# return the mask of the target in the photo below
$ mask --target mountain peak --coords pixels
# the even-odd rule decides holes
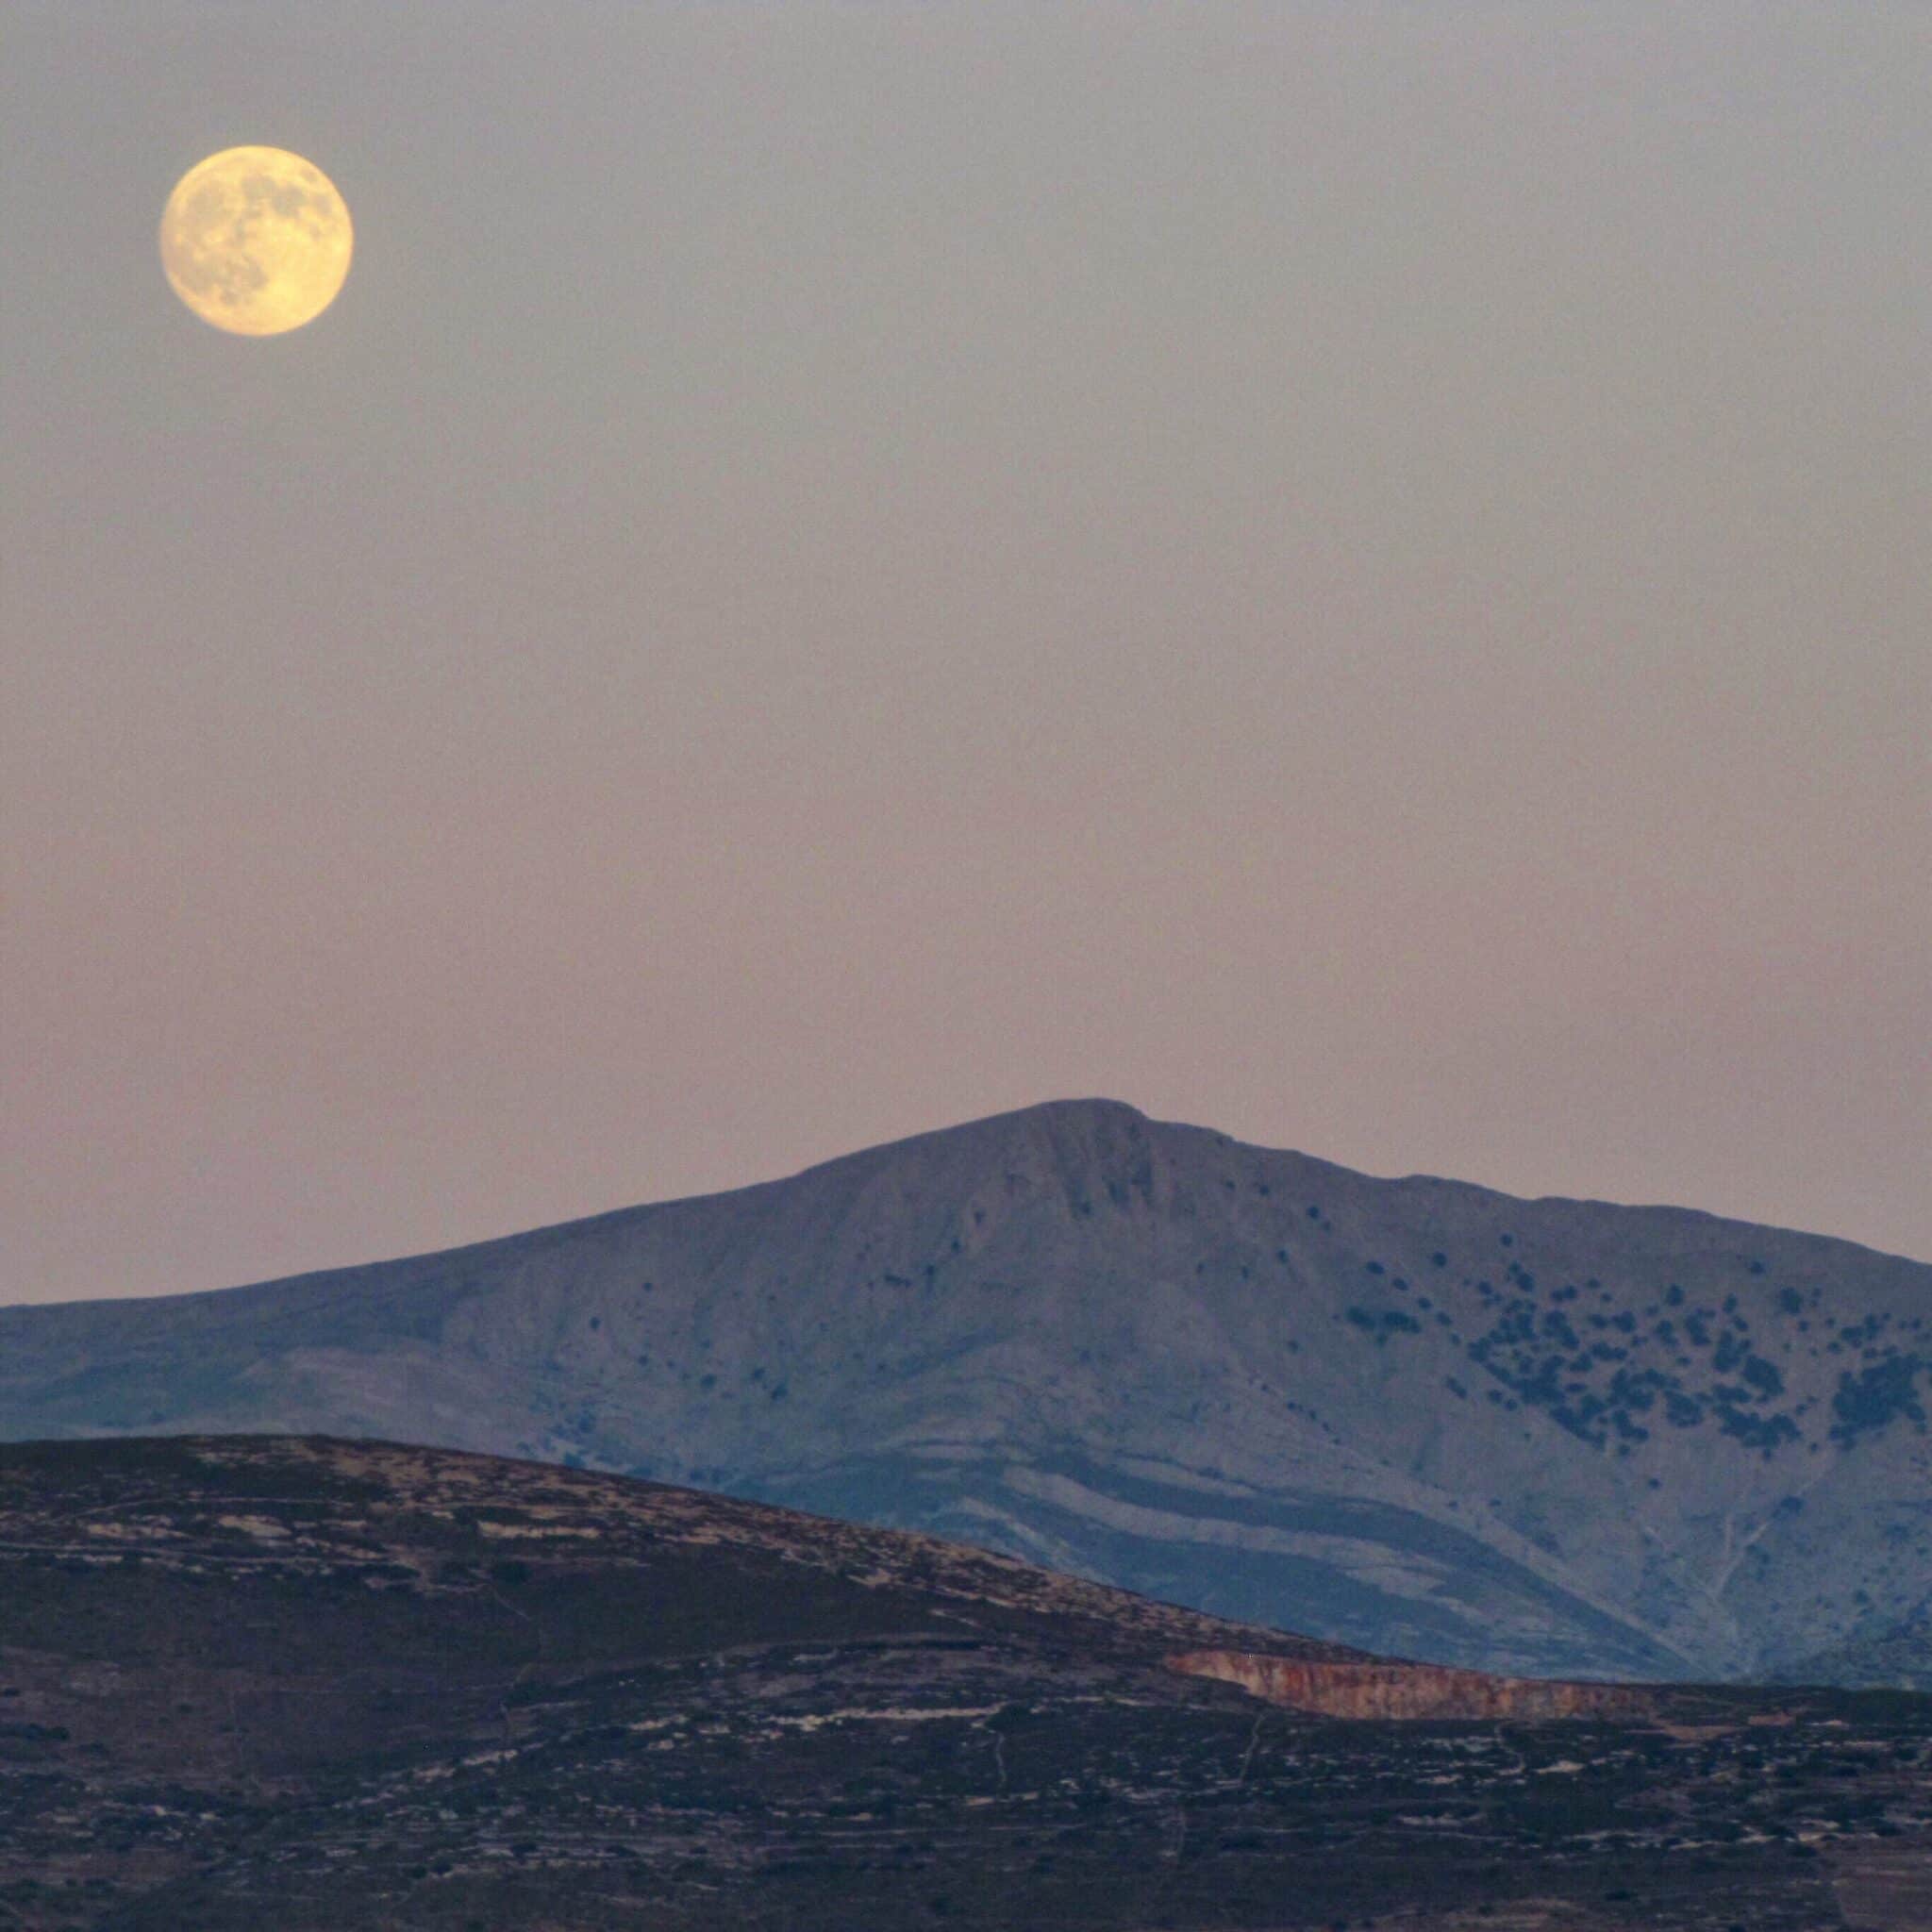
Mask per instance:
[[[1132,1106],[1101,1097],[1047,1101],[936,1129],[834,1159],[807,1170],[796,1177],[798,1183],[857,1183],[865,1201],[879,1188],[889,1196],[971,1202],[981,1217],[1005,1213],[1020,1201],[1053,1193],[1073,1204],[1122,1190],[1129,1174],[1139,1174],[1145,1185],[1155,1124]]]
[[[989,1149],[1056,1149],[1064,1155],[1083,1152],[1105,1158],[1146,1133],[1152,1124],[1147,1116],[1128,1104],[1102,1097],[1052,1099],[926,1131],[824,1163],[836,1167],[848,1161],[928,1156],[958,1148],[981,1153]]]

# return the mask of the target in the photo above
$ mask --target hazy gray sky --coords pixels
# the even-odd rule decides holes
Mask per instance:
[[[1932,9],[1923,5],[908,5],[6,4],[0,32],[5,654],[0,669],[0,1301],[192,1289],[449,1243],[632,1202],[759,1179],[865,1143],[1049,1096],[1095,1093],[1378,1172],[1437,1171],[1520,1191],[1682,1202],[1932,1257]],[[335,178],[358,225],[343,296],[309,329],[262,341],[221,336],[176,305],[155,256],[161,202],[192,162],[240,142],[295,148]]]

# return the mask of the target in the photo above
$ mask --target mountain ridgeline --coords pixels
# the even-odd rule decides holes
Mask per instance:
[[[390,1438],[629,1473],[977,1543],[1184,1605],[1400,1657],[1524,1674],[1932,1682],[1932,1267],[1833,1241],[1674,1209],[1516,1198],[1439,1178],[1377,1179],[1100,1102],[1065,1102],[924,1136],[738,1192],[642,1208],[452,1252],[197,1296],[0,1309],[0,1439],[258,1430]]]

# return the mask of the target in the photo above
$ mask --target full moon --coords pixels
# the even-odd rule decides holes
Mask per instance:
[[[169,281],[181,301],[205,322],[231,333],[255,337],[284,333],[308,324],[332,303],[349,272],[354,235],[347,208],[333,182],[320,169],[297,155],[273,147],[239,146],[211,155],[184,175],[166,202],[159,227],[159,253]]]

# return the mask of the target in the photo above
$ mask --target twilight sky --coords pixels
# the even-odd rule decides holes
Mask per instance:
[[[761,1179],[863,1144],[1047,1097],[1095,1093],[1380,1173],[1438,1172],[1524,1191],[1686,1203],[1932,1257],[1932,20],[1923,3],[912,5],[8,0],[0,62],[0,1302],[202,1288],[442,1245],[638,1201]],[[175,304],[155,256],[162,200],[192,162],[240,142],[292,147],[334,177],[357,220],[357,261],[338,304],[306,331],[257,341],[217,334]]]

